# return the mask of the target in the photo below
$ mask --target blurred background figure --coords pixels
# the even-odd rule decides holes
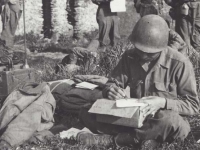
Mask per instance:
[[[174,18],[175,22],[175,30],[183,39],[189,47],[192,46],[199,52],[200,52],[200,1],[198,0],[165,0],[165,1],[168,5],[172,7],[169,13],[173,20]]]
[[[98,39],[100,43],[100,47],[103,47],[109,45],[115,46],[120,38],[119,29],[119,22],[120,20],[117,14],[117,12],[111,12],[110,5],[110,1],[112,0],[92,0],[92,2],[98,5],[97,15],[96,15],[98,26],[99,24],[99,35]]]
[[[134,0],[135,4],[136,11],[140,14],[141,18],[142,17],[149,14],[156,14],[156,15],[160,14],[160,10],[162,9],[163,5],[163,1],[161,0]]]
[[[22,11],[22,6],[23,0],[0,0],[0,6],[2,22],[2,31],[0,39],[0,63],[4,63],[3,62],[4,59],[1,58],[8,57],[13,58],[13,50],[15,33],[18,25],[18,22],[20,18]]]

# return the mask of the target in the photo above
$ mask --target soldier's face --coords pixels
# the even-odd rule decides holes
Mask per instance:
[[[138,55],[139,56],[141,61],[145,62],[149,62],[154,60],[158,58],[159,57],[161,52],[153,53],[146,53],[138,49],[135,50],[135,51]]]

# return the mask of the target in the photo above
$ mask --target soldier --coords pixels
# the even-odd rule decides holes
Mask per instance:
[[[2,22],[3,28],[2,26],[2,31],[0,39],[0,64],[8,63],[7,62],[5,58],[5,57],[9,57],[15,59],[17,58],[13,58],[13,49],[15,33],[17,28],[19,19],[21,15],[22,11],[20,6],[22,2],[19,0],[0,0],[0,5],[2,12],[1,11]],[[4,6],[4,8],[2,11],[2,7]]]
[[[103,96],[111,100],[114,100],[124,98],[125,94],[122,89],[129,85],[130,85],[130,96],[133,98],[137,98],[142,102],[147,103],[148,105],[140,108],[146,118],[141,128],[136,128],[117,126],[109,124],[100,123],[95,121],[95,115],[89,114],[85,108],[80,113],[80,118],[86,126],[92,131],[100,134],[95,135],[87,132],[79,133],[77,136],[77,140],[82,143],[88,145],[101,145],[108,146],[112,145],[125,146],[129,146],[131,145],[136,148],[142,144],[142,149],[154,150],[161,142],[171,142],[177,139],[184,140],[190,131],[190,126],[188,122],[182,115],[192,115],[198,113],[199,107],[199,101],[196,89],[196,83],[193,69],[191,64],[187,57],[175,50],[171,49],[168,45],[169,27],[164,19],[157,15],[146,15],[137,22],[130,37],[130,40],[136,48],[125,52],[118,64],[111,74],[111,78],[109,79],[103,92]],[[116,83],[116,79],[118,81],[119,87]]]
[[[163,7],[163,1],[161,0],[134,0],[136,10],[140,15],[142,17],[149,14],[154,14],[158,15],[161,14],[161,10]]]
[[[99,25],[99,35],[98,41],[99,39],[100,45],[101,47],[106,46],[110,44],[113,46],[115,46],[120,38],[119,29],[119,18],[116,12],[111,12],[110,5],[110,1],[112,0],[92,0],[92,2],[98,5],[97,16],[96,15],[98,25]]]
[[[199,31],[200,25],[200,4],[199,0],[165,0],[166,3],[172,7],[169,13],[173,20],[174,18],[175,22],[175,30],[183,39],[190,48],[191,44],[199,53],[200,51],[200,29]]]

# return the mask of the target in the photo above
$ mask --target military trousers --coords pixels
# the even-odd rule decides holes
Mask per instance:
[[[21,15],[22,11],[20,10],[17,12],[11,9],[9,9],[10,13],[9,14],[9,20],[7,21],[3,21],[7,19],[8,18],[6,18],[8,14],[7,15],[4,9],[3,12],[1,16],[2,17],[3,27],[1,35],[1,40],[3,41],[3,45],[7,48],[11,50],[13,48],[14,42],[15,33],[17,29],[19,19]]]
[[[88,128],[93,132],[96,133],[100,133],[109,134],[114,136],[118,136],[122,135],[126,138],[124,138],[124,143],[129,144],[134,143],[133,139],[135,138],[139,141],[141,142],[145,140],[155,140],[160,143],[165,142],[172,142],[177,139],[179,139],[184,140],[187,136],[190,131],[190,126],[187,120],[174,111],[168,110],[161,110],[156,113],[154,117],[147,117],[147,119],[143,122],[143,126],[141,128],[137,128],[121,126],[111,124],[101,123],[96,121],[96,115],[89,113],[88,114],[88,109],[84,108],[80,111],[80,112],[79,116],[84,125]],[[126,142],[128,141],[129,143]]]
[[[98,39],[100,43],[100,46],[105,46],[111,44],[113,46],[115,46],[120,38],[119,29],[119,23],[120,19],[117,15],[113,15],[111,16],[107,16],[100,18],[97,19],[97,20],[99,27],[99,35]]]
[[[190,45],[194,47],[199,53],[200,51],[200,19],[196,18],[194,27],[193,25],[192,25],[190,16],[181,16],[176,19],[175,31],[181,36],[188,46],[190,46]]]

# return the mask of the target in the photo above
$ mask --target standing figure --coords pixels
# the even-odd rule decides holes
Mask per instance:
[[[9,55],[11,58],[13,55],[13,51],[12,49],[14,44],[14,40],[15,34],[22,11],[21,8],[21,0],[0,0],[0,5],[2,12],[1,10],[2,27],[2,31],[0,39],[0,57],[4,57],[4,55]],[[3,11],[2,9],[3,6]]]
[[[172,7],[169,13],[173,20],[174,18],[175,22],[175,31],[180,34],[180,35],[186,43],[189,46],[193,46],[199,53],[200,51],[200,1],[198,0],[165,0],[166,3]]]
[[[110,1],[112,0],[92,0],[92,2],[98,5],[97,16],[97,22],[99,26],[99,38],[100,46],[106,46],[110,44],[113,46],[115,46],[120,38],[119,29],[119,22],[120,20],[117,14],[117,12],[111,12],[110,5]]]

